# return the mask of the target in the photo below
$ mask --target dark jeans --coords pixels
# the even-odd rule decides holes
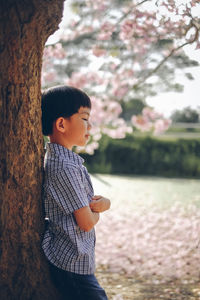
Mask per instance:
[[[105,292],[101,287],[98,282],[95,276],[96,275],[82,275],[70,272],[68,272],[58,268],[51,264],[49,264],[50,266],[50,272],[52,280],[62,296],[63,300],[108,300],[108,299]]]

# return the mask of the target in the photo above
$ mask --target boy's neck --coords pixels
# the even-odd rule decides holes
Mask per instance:
[[[51,143],[55,143],[60,145],[66,148],[67,148],[67,149],[72,151],[72,146],[69,146],[67,142],[63,139],[60,137],[56,137],[53,135],[49,136],[49,138]]]

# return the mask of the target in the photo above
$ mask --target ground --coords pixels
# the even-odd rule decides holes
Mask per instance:
[[[161,300],[159,299],[168,300],[189,300],[200,299],[200,283],[190,284],[184,284],[179,281],[174,281],[168,282],[164,284],[154,284],[145,282],[145,280],[141,278],[134,278],[130,276],[128,277],[123,274],[117,273],[112,273],[108,272],[104,269],[98,267],[96,275],[101,285],[103,286],[107,293],[109,300]]]
[[[200,299],[200,273],[199,269],[200,263],[200,239],[199,235],[200,229],[200,205],[199,180],[140,177],[136,177],[105,175],[93,175],[92,180],[96,194],[102,194],[109,197],[112,202],[111,210],[102,215],[96,229],[97,235],[96,253],[97,265],[97,278],[106,291],[110,300],[149,300],[154,299],[187,300]]]

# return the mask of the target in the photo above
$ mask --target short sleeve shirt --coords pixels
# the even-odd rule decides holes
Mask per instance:
[[[83,165],[84,160],[77,154],[60,145],[52,143],[47,143],[44,164],[45,177],[44,186],[44,192],[43,196],[45,211],[45,216],[48,220],[48,225],[43,238],[42,246],[45,254],[48,260],[57,267],[67,271],[79,274],[93,274],[95,270],[95,232],[94,228],[88,232],[80,229],[76,222],[74,215],[74,211],[86,206],[88,206],[94,193],[90,177],[86,169]]]

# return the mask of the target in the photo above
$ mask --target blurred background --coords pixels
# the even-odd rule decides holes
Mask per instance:
[[[90,141],[86,147],[75,149],[85,160],[85,164],[91,174],[95,192],[109,197],[112,201],[112,209],[101,216],[101,221],[97,226],[97,268],[99,278],[107,288],[110,299],[133,299],[133,287],[136,279],[147,284],[157,285],[174,283],[170,288],[160,291],[165,299],[193,299],[200,296],[200,291],[197,287],[200,279],[200,272],[198,267],[200,263],[200,189],[199,185],[200,171],[200,64],[200,1],[177,0],[173,1],[152,0],[111,0],[80,0],[65,2],[63,19],[59,29],[47,42],[43,58],[42,89],[61,84],[67,84],[85,90],[92,99],[92,112],[91,116],[92,128]],[[109,281],[105,274],[119,275],[121,284]],[[186,298],[179,298],[185,286],[189,289]],[[147,292],[155,299],[154,288]],[[147,299],[139,294],[137,299]],[[130,285],[126,287],[128,280],[132,280]]]

